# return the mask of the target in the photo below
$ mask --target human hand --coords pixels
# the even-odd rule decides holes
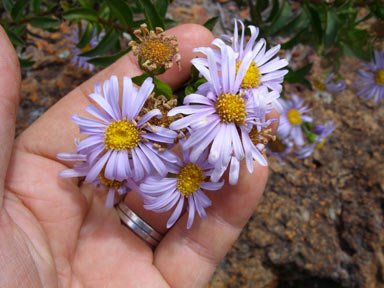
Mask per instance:
[[[217,265],[228,251],[255,209],[266,184],[268,169],[255,163],[254,172],[251,176],[243,164],[237,186],[226,185],[219,191],[212,191],[209,195],[213,205],[207,209],[207,219],[196,218],[191,229],[186,229],[187,214],[183,215],[171,229],[166,231],[165,226],[170,214],[156,214],[143,208],[141,199],[135,193],[129,192],[125,200],[129,207],[154,228],[166,234],[154,251],[130,230],[120,224],[120,220],[115,210],[105,208],[105,193],[86,183],[78,184],[76,179],[63,179],[58,177],[59,171],[68,168],[68,163],[55,159],[58,152],[75,151],[73,139],[79,134],[78,127],[70,119],[72,114],[87,116],[84,107],[90,104],[87,95],[93,91],[94,84],[116,75],[121,79],[125,74],[131,77],[141,74],[135,58],[129,54],[81,85],[59,101],[14,141],[14,122],[17,112],[20,78],[17,57],[4,31],[0,29],[0,137],[0,178],[1,182],[0,201],[0,287],[169,287],[202,287],[208,282]],[[197,55],[191,52],[194,47],[208,46],[213,39],[212,34],[203,27],[191,24],[179,26],[168,31],[177,36],[182,57],[182,72],[174,67],[158,78],[175,89],[188,79],[191,65],[190,60]]]

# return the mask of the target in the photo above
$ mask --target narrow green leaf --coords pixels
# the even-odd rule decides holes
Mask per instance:
[[[33,17],[30,22],[32,26],[43,29],[47,29],[55,27],[59,25],[60,23],[61,22],[57,19],[52,18],[48,17]]]
[[[269,3],[268,2],[270,1],[266,0],[257,0],[256,5],[256,7],[255,7],[258,12],[261,13],[267,8]]]
[[[317,9],[307,2],[307,3],[304,4],[304,10],[307,14],[307,15],[310,20],[312,28],[313,33],[314,32],[319,43],[321,42],[322,38],[323,31],[322,30],[322,26],[319,14]]]
[[[154,77],[151,78],[153,78],[153,82],[155,86],[154,89],[155,97],[162,95],[164,95],[167,99],[171,99],[173,97],[172,90],[168,85],[158,79]],[[134,83],[139,86],[141,86],[144,81],[149,77],[151,77],[150,75],[144,72],[144,73],[138,76],[132,78],[133,83]]]
[[[340,20],[335,12],[331,10],[327,11],[326,25],[325,32],[325,36],[324,40],[325,48],[330,48],[335,42],[338,32],[341,28],[342,24]]]
[[[297,83],[302,84],[306,86],[311,89],[311,85],[309,81],[305,78],[311,69],[313,65],[311,62],[303,67],[295,71],[291,70],[285,75],[284,80],[288,83],[292,84]]]
[[[306,28],[300,31],[292,38],[288,41],[282,44],[281,47],[283,49],[290,49],[299,44],[304,34],[308,33],[308,29]]]
[[[151,1],[152,0],[136,0],[136,4],[137,3],[144,9],[144,13],[147,25],[150,30],[155,30],[156,27],[160,27],[164,29],[165,28],[164,21],[160,15],[156,8]]]
[[[80,49],[84,48],[91,40],[94,34],[94,28],[92,24],[90,23],[88,23],[85,29],[82,34],[79,42],[76,46]],[[81,31],[80,28],[79,31]]]
[[[178,23],[175,21],[171,19],[164,19],[165,23],[165,30],[167,30],[177,25]]]
[[[63,13],[63,18],[70,20],[78,21],[82,20],[86,20],[96,22],[98,21],[98,15],[96,11],[90,9],[84,8],[74,8],[76,9],[71,9],[64,12]]]
[[[117,33],[113,30],[108,31],[106,34],[96,47],[84,53],[80,54],[80,56],[92,57],[104,54],[106,52],[114,46],[116,41],[118,41],[118,37]]]
[[[11,1],[13,0],[3,0],[3,5],[8,14],[12,14],[11,13],[14,3]]]
[[[173,95],[172,90],[169,85],[168,85],[165,83],[154,77],[155,91],[155,96],[158,96],[163,95],[168,99],[172,99]]]
[[[20,35],[18,35],[12,31],[8,29],[5,29],[6,33],[7,33],[8,37],[11,41],[12,43],[15,47],[18,46],[24,46],[25,44],[23,40],[18,36]]]
[[[309,21],[308,17],[306,13],[302,11],[298,16],[287,24],[281,31],[282,34],[286,35],[290,35],[291,33],[295,33],[298,31],[299,31],[308,26],[308,21]]]
[[[91,9],[92,7],[92,5],[86,0],[78,0],[80,4],[82,7]]]
[[[13,20],[18,20],[22,15],[23,17],[23,11],[29,2],[31,0],[19,0],[14,4],[12,8],[11,13],[10,13]]]
[[[214,17],[213,17],[207,20],[203,25],[208,29],[211,31],[213,30],[215,26],[219,19],[219,18],[220,17],[216,16]]]
[[[158,11],[160,16],[164,18],[165,17],[168,10],[169,0],[157,0],[155,6],[157,10]]]
[[[266,21],[267,22],[268,22],[272,21],[275,17],[279,10],[279,0],[273,0],[272,5],[272,9]]]
[[[114,14],[125,28],[128,28],[133,26],[133,14],[131,8],[124,1],[120,0],[107,0],[106,2]]]
[[[41,0],[32,0],[31,3],[31,10],[34,12],[32,13],[38,14],[40,12]]]
[[[273,35],[279,31],[279,30],[285,26],[289,19],[291,15],[291,7],[288,1],[285,0],[282,5],[281,8],[274,18],[271,25],[269,27],[266,32],[267,37],[268,36]]]
[[[20,67],[23,68],[27,68],[32,66],[35,62],[28,59],[22,58],[19,57],[18,60],[19,58]]]
[[[108,66],[112,64],[125,54],[130,51],[131,48],[130,47],[114,55],[108,56],[99,57],[93,58],[87,61],[89,63],[103,68]]]

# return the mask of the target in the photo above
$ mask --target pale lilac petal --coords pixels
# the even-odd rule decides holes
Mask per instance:
[[[183,206],[184,202],[184,197],[180,197],[180,200],[172,214],[168,221],[166,226],[167,228],[168,229],[172,227],[175,223],[179,217],[182,211]]]
[[[188,213],[187,230],[188,228],[189,230],[193,223],[195,214],[195,207],[194,198],[192,194],[189,198],[188,196]]]
[[[98,177],[101,171],[108,160],[112,152],[112,150],[109,150],[93,165],[85,179],[86,182],[91,183]]]
[[[202,183],[201,188],[204,188],[202,189],[213,191],[221,189],[224,184],[224,181],[220,181],[222,182],[206,182]]]
[[[112,152],[109,158],[104,172],[104,176],[109,179],[111,180],[115,180],[116,178],[116,174],[117,162],[116,160],[118,151],[114,150],[112,150]]]
[[[137,126],[140,127],[145,123],[147,122],[154,117],[161,118],[162,114],[160,110],[158,109],[153,109],[147,113],[142,117],[140,119],[137,123]]]
[[[137,116],[140,112],[145,102],[152,92],[154,87],[154,85],[151,77],[148,77],[144,82],[139,90],[138,95],[137,95],[133,106],[134,106],[135,111],[132,116],[133,119],[137,117]]]
[[[183,103],[184,105],[192,103],[196,103],[203,104],[207,105],[212,106],[214,105],[210,99],[205,96],[197,94],[189,94],[184,98]]]
[[[55,156],[60,160],[67,161],[85,161],[87,160],[87,156],[82,154],[74,153],[59,153]]]
[[[109,190],[107,194],[105,206],[107,207],[105,208],[113,208],[114,204],[114,200],[115,192],[113,188],[109,188]]]
[[[91,104],[91,105],[86,106],[85,110],[92,115],[100,120],[101,120],[108,123],[113,119],[106,114],[101,111],[95,106]]]
[[[137,148],[131,150],[132,157],[133,161],[133,165],[132,169],[133,175],[134,180],[137,181],[141,180],[144,176],[144,169],[135,151]]]
[[[230,164],[229,179],[229,183],[232,185],[236,185],[238,181],[239,175],[240,162],[239,161],[236,157],[232,157],[231,160]]]
[[[164,177],[167,175],[168,171],[165,165],[164,164],[156,154],[151,151],[148,147],[140,143],[139,145],[141,149],[147,157],[151,163],[152,165],[159,174]]]

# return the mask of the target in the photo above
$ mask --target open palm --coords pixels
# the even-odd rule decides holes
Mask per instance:
[[[14,141],[14,122],[17,111],[20,77],[17,57],[4,31],[0,28],[0,185],[0,192],[0,287],[201,287],[208,282],[215,268],[236,239],[257,204],[264,189],[268,172],[267,168],[256,165],[252,176],[243,168],[238,186],[224,186],[223,190],[210,192],[209,196],[213,204],[207,211],[208,217],[202,220],[197,217],[191,230],[186,230],[187,215],[183,215],[173,228],[167,232],[157,248],[153,251],[129,229],[121,225],[116,210],[104,208],[105,192],[84,183],[79,185],[76,179],[60,179],[57,174],[69,165],[56,159],[56,153],[76,151],[73,140],[79,133],[77,126],[70,119],[71,114],[86,115],[83,108],[89,104],[87,96],[93,89],[95,82],[101,82],[113,75],[117,75],[120,79],[124,75],[133,76],[141,74],[134,57],[129,54],[96,75],[63,98]],[[191,49],[201,46],[208,46],[212,40],[212,34],[202,26],[189,24],[170,29],[169,34],[178,36],[183,69],[180,73],[175,66],[160,78],[174,89],[187,80],[190,69],[190,61],[194,56]],[[131,191],[126,198],[127,205],[157,230],[165,232],[165,224],[169,215],[159,215],[143,209],[141,200]]]

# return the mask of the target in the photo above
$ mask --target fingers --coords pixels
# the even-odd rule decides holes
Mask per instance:
[[[20,79],[20,75],[19,62],[14,49],[1,25],[0,28],[0,107],[0,155],[0,183],[1,187],[4,187],[4,181],[10,157],[14,137],[15,125],[15,121],[17,113],[17,108],[19,99]],[[3,195],[3,191],[0,189],[0,208],[2,207]]]
[[[28,129],[21,135],[19,140],[23,147],[32,153],[55,159],[58,152],[75,151],[74,138],[79,136],[79,129],[70,119],[73,114],[88,116],[84,109],[90,103],[87,96],[89,93],[93,92],[95,83],[109,79],[113,75],[117,75],[122,83],[122,77],[126,75],[133,77],[142,73],[137,63],[136,58],[130,53],[124,56],[115,63],[102,71],[71,92],[51,108]],[[183,69],[178,72],[177,65],[173,65],[173,67],[159,78],[175,89],[188,79],[191,65],[190,60],[196,56],[192,49],[199,46],[208,46],[213,39],[211,32],[202,26],[193,24],[187,24],[178,26],[167,31],[168,34],[178,37],[180,53],[182,57],[181,64]]]
[[[268,168],[258,165],[255,161],[253,174],[249,174],[245,165],[241,165],[239,183],[235,186],[231,186],[227,184],[221,190],[208,193],[206,194],[212,201],[212,206],[207,209],[207,219],[201,219],[197,216],[190,230],[185,229],[188,217],[186,212],[182,217],[166,235],[156,250],[155,253],[154,263],[158,268],[169,284],[173,287],[203,287],[209,280],[218,264],[228,251],[237,238],[246,223],[252,214],[260,199],[265,187],[268,175]]]

